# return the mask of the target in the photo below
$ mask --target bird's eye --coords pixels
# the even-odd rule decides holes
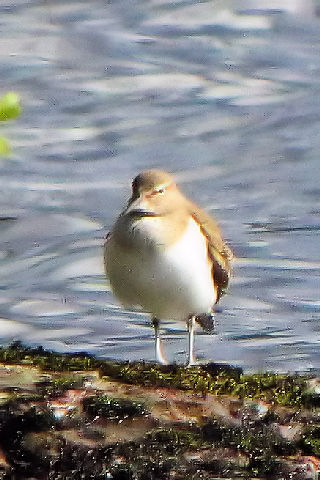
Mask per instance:
[[[163,187],[155,189],[152,191],[152,195],[154,196],[157,195],[161,194],[160,195],[165,193],[165,188],[161,188]]]

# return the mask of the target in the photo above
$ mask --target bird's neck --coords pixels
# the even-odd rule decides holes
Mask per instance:
[[[116,225],[114,232],[117,241],[126,249],[162,249],[170,246],[178,241],[186,230],[188,223],[190,217],[185,210],[180,209],[153,216],[135,216],[124,214],[120,217]]]

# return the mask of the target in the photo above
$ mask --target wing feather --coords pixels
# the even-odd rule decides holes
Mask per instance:
[[[203,210],[191,202],[190,203],[190,212],[193,217],[201,226],[201,230],[207,239],[208,245],[208,254],[212,262],[212,274],[214,282],[217,287],[217,303],[220,298],[228,287],[229,281],[231,274],[231,261],[233,257],[233,253],[222,237],[219,227],[213,218]]]

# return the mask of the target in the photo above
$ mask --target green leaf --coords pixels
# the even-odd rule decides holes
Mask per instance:
[[[14,92],[8,92],[8,93],[1,97],[0,100],[0,121],[4,121],[13,119],[17,118],[20,114],[21,113],[20,98],[18,94]]]
[[[1,137],[0,138],[0,155],[9,155],[11,152],[11,148],[9,144],[5,138]]]

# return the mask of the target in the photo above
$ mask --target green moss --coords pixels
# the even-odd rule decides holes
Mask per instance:
[[[281,405],[296,406],[302,406],[302,397],[303,391],[306,387],[306,379],[302,377],[286,375],[278,375],[271,373],[262,374],[242,375],[239,382],[234,385],[228,393],[244,398],[253,398],[266,400],[268,402]]]
[[[306,378],[302,377],[286,375],[278,375],[270,373],[246,375],[239,372],[239,370],[220,370],[214,375],[205,367],[196,367],[190,368],[171,366],[152,365],[144,363],[128,363],[110,366],[104,363],[101,368],[103,373],[125,382],[143,385],[150,385],[176,388],[198,392],[209,392],[215,394],[224,394],[237,396],[241,398],[251,398],[262,399],[275,404],[297,407],[303,406],[303,393],[306,386]]]
[[[203,439],[200,433],[197,429],[193,429],[187,430],[175,428],[159,428],[155,429],[148,434],[145,441],[150,445],[161,445],[164,449],[169,450],[173,453],[177,451],[177,449],[197,448],[203,445]]]
[[[100,366],[101,362],[86,354],[61,354],[45,351],[42,347],[32,348],[26,347],[21,344],[21,342],[15,342],[8,347],[4,347],[0,348],[0,361],[9,364],[14,364],[33,365],[48,371],[73,371],[90,370],[98,368]]]
[[[302,395],[301,399],[302,403],[305,407],[310,409],[319,408],[320,406],[320,394],[318,393],[307,391],[305,392],[303,392]]]
[[[73,374],[68,376],[64,375],[54,378],[50,381],[43,385],[38,385],[38,389],[43,393],[52,396],[60,396],[65,392],[70,389],[82,389],[84,382],[84,378]]]
[[[20,405],[24,404],[28,404],[32,402],[39,402],[43,400],[43,398],[41,394],[35,393],[21,392],[23,393],[14,393],[11,398],[11,401]]]
[[[20,407],[19,402],[12,401],[10,404],[6,405],[6,412],[3,411],[3,418],[5,419],[2,424],[2,430],[6,435],[2,438],[6,438],[6,442],[10,439],[20,438],[23,433],[31,431],[44,431],[49,429],[55,424],[55,420],[51,411],[44,406],[33,405],[26,409]]]
[[[90,416],[93,417],[99,416],[105,418],[110,418],[120,420],[125,418],[129,418],[144,415],[147,413],[145,408],[143,404],[141,403],[125,399],[118,399],[112,398],[106,395],[98,395],[84,398],[82,403],[84,411]]]
[[[282,463],[277,459],[276,446],[280,441],[275,434],[262,427],[256,428],[227,427],[213,419],[201,428],[184,426],[172,428],[158,428],[148,433],[142,442],[120,446],[118,453],[134,464],[136,473],[151,465],[157,469],[159,476],[155,478],[168,478],[171,470],[178,474],[185,474],[184,478],[201,478],[203,477],[192,477],[192,472],[215,473],[224,473],[229,477],[235,478],[241,471],[246,477],[274,475],[281,471]],[[222,447],[231,448],[242,452],[248,457],[248,465],[242,467],[225,458],[202,461],[198,461],[194,464],[186,459],[183,453],[190,452],[199,453],[203,450],[209,449],[213,452]],[[159,472],[166,471],[168,476],[162,477]],[[150,476],[152,470],[147,469]],[[138,474],[137,478],[141,478]]]
[[[203,426],[201,431],[204,442],[211,442],[212,446],[219,447],[234,448],[247,455],[249,461],[248,470],[253,475],[261,476],[274,474],[282,469],[278,459],[278,455],[294,455],[297,451],[297,447],[289,443],[282,439],[266,425],[262,424],[254,425],[245,425],[242,427],[232,427],[224,425],[213,419]]]
[[[299,446],[303,449],[305,453],[310,454],[316,455],[316,456],[320,457],[320,425],[314,425],[306,428],[303,434],[299,443]]]
[[[183,455],[184,452],[200,448],[203,444],[200,434],[196,431],[181,428],[156,428],[147,434],[143,440],[122,445],[116,446],[116,453],[125,459],[128,465],[132,465],[132,471],[135,479],[144,480],[166,480],[170,478],[189,480],[194,477],[188,474],[188,470],[192,472],[193,468],[186,460]]]
[[[123,464],[125,465],[119,465],[112,468],[110,474],[111,472],[111,478],[114,480],[134,480],[135,476],[132,468],[131,465]],[[107,478],[109,477],[104,477]]]
[[[308,377],[293,375],[279,375],[271,373],[255,374],[243,374],[241,369],[220,365],[211,364],[189,368],[182,366],[172,365],[166,366],[143,362],[114,362],[97,359],[86,354],[60,354],[44,351],[42,347],[34,348],[28,348],[17,342],[8,347],[0,349],[0,361],[8,363],[16,363],[34,365],[44,370],[51,371],[82,371],[99,369],[101,375],[130,384],[181,389],[197,392],[238,396],[242,398],[252,398],[264,400],[270,403],[298,408],[311,406],[318,407],[319,398],[312,398],[311,404],[310,396],[307,392],[307,383]]]

